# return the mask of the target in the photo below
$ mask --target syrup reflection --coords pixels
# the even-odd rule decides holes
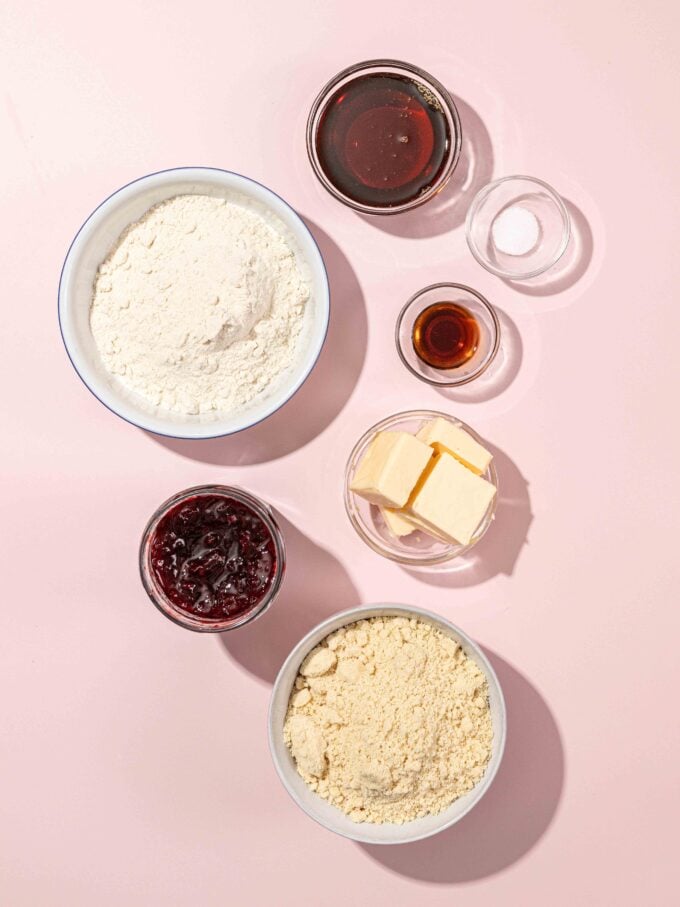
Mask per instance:
[[[407,238],[425,238],[440,235],[456,229],[464,223],[468,208],[476,193],[493,177],[494,157],[490,136],[482,120],[473,108],[463,100],[452,95],[460,117],[462,133],[461,156],[449,182],[436,197],[420,207],[408,212],[388,216],[358,215],[375,227],[387,233]]]

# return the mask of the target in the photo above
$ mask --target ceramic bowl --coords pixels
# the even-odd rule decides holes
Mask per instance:
[[[356,841],[371,844],[403,844],[429,837],[456,824],[479,802],[491,785],[502,759],[506,736],[506,708],[501,688],[491,664],[481,649],[462,630],[437,614],[408,605],[384,603],[355,608],[336,614],[316,626],[295,646],[284,663],[276,679],[271,698],[269,714],[269,740],[272,757],[282,783],[296,804],[314,820],[331,831]],[[437,815],[430,815],[402,824],[358,823],[310,789],[298,773],[293,759],[284,741],[283,730],[290,694],[301,663],[311,650],[333,631],[359,620],[385,616],[415,618],[432,623],[448,636],[459,642],[466,655],[476,663],[487,679],[493,731],[492,753],[485,774],[474,788]]]
[[[296,212],[282,199],[266,187],[244,176],[215,168],[195,167],[165,170],[139,178],[115,192],[100,204],[80,228],[69,249],[60,278],[58,311],[62,336],[72,364],[87,387],[107,408],[135,426],[166,436],[190,439],[202,439],[232,434],[262,421],[284,405],[302,385],[316,363],[326,336],[329,318],[329,284],[322,256],[310,231]],[[232,414],[183,415],[161,410],[131,392],[104,368],[91,333],[89,319],[94,279],[98,268],[126,226],[137,220],[151,207],[164,200],[182,194],[196,194],[225,198],[261,215],[276,229],[282,232],[294,250],[298,263],[310,282],[311,294],[294,364],[271,389],[254,399],[247,408]]]

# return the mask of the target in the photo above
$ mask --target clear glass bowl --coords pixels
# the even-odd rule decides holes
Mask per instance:
[[[406,431],[414,434],[427,422],[440,417],[464,429],[480,443],[485,443],[468,425],[446,413],[426,410],[400,412],[388,417],[370,428],[359,440],[351,452],[345,469],[344,498],[346,511],[351,523],[362,540],[378,554],[406,566],[417,567],[430,567],[442,564],[464,554],[480,541],[493,521],[498,494],[494,497],[468,545],[452,544],[441,541],[419,530],[399,539],[390,533],[377,506],[354,494],[349,488],[358,466],[374,436],[381,431]],[[482,476],[498,488],[498,480],[493,460]]]
[[[476,260],[488,271],[506,279],[520,281],[536,277],[554,265],[564,253],[568,245],[571,231],[570,217],[562,199],[546,182],[527,176],[508,176],[490,183],[480,190],[473,200],[466,218],[466,236],[469,247]],[[507,222],[514,215],[520,220],[514,224],[517,232],[524,228],[526,247],[522,246],[522,233],[515,232],[515,240],[518,244],[512,252],[508,252],[507,240],[512,241],[512,225]],[[504,250],[500,234],[504,224],[501,218],[505,218],[506,241]],[[531,241],[533,232],[535,241]]]
[[[189,488],[174,495],[163,503],[151,517],[143,533],[139,554],[139,565],[142,582],[150,599],[165,616],[184,628],[200,632],[221,632],[242,626],[258,617],[268,609],[278,594],[285,571],[285,548],[282,534],[270,506],[243,489],[234,486],[204,485]],[[218,620],[198,617],[179,609],[169,600],[156,580],[149,561],[152,540],[159,522],[169,510],[185,500],[206,495],[220,496],[237,501],[249,508],[260,518],[272,536],[276,555],[276,571],[269,589],[261,600],[249,610],[234,617]]]
[[[410,298],[398,316],[395,335],[397,350],[402,362],[415,376],[431,385],[453,387],[466,384],[478,377],[489,367],[499,348],[501,331],[498,316],[489,302],[472,288],[457,283],[439,283],[424,288]],[[422,311],[435,303],[449,302],[458,303],[473,315],[479,327],[479,341],[476,351],[468,361],[454,369],[441,369],[432,367],[418,357],[413,344],[413,333],[414,323]]]
[[[341,71],[325,85],[313,103],[307,122],[306,140],[308,157],[316,176],[329,193],[346,205],[362,213],[380,215],[401,213],[420,206],[438,194],[448,182],[458,162],[461,149],[462,133],[459,115],[451,95],[443,85],[425,71],[405,62],[388,59],[378,59],[358,63]],[[327,175],[321,163],[317,150],[317,137],[319,125],[329,102],[341,88],[358,78],[369,75],[393,75],[408,79],[418,84],[425,95],[429,95],[442,111],[446,120],[448,145],[446,157],[433,182],[415,198],[402,203],[382,206],[366,204],[356,200],[341,191]]]

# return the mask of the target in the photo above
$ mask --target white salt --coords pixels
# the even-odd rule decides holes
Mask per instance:
[[[494,220],[492,226],[492,234],[493,242],[497,250],[503,253],[511,255],[523,255],[534,249],[538,242],[540,230],[538,220],[532,212],[525,208],[518,205],[514,205],[503,210]]]

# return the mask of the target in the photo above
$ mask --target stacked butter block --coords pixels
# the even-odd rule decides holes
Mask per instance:
[[[418,529],[448,543],[468,545],[496,494],[495,486],[482,477],[493,456],[461,427],[439,416],[422,427],[415,436],[405,431],[379,432],[372,441],[360,463],[350,487],[353,492],[379,507],[389,531],[396,537],[405,536]]]

